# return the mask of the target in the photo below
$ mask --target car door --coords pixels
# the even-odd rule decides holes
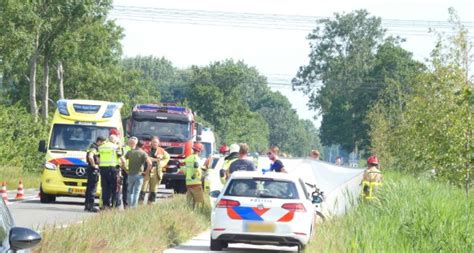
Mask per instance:
[[[6,252],[8,251],[10,247],[9,242],[9,232],[10,230],[13,226],[13,220],[11,215],[6,205],[2,199],[0,202],[0,239],[2,243],[1,242],[0,248],[0,252]]]

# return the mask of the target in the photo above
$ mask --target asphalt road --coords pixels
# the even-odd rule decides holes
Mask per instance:
[[[229,244],[229,247],[220,252],[245,253],[250,253],[248,252],[257,253],[267,253],[290,252],[297,252],[297,247],[282,247],[263,245],[236,244],[235,244]],[[197,252],[216,252],[209,250],[210,240],[210,232],[208,231],[199,235],[186,243],[180,245],[172,249],[169,249],[163,252],[165,253]]]
[[[68,197],[57,197],[56,202],[49,204],[40,203],[37,189],[27,189],[25,192],[25,200],[14,200],[16,192],[12,191],[8,192],[9,199],[8,206],[17,226],[28,227],[37,230],[41,230],[46,226],[64,227],[70,224],[79,223],[88,217],[96,214],[84,211],[84,198]],[[159,197],[165,197],[170,196],[171,192],[169,190],[161,189],[159,191]],[[95,203],[99,203],[97,199]]]

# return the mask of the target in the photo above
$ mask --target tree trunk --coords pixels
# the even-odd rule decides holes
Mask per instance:
[[[36,100],[36,71],[38,55],[39,37],[38,33],[35,38],[34,45],[34,49],[33,53],[30,58],[29,63],[29,70],[30,68],[29,79],[30,90],[29,94],[30,106],[30,111],[33,116],[35,121],[37,120],[38,116],[38,108]]]
[[[58,85],[59,95],[59,99],[64,99],[64,88],[63,84],[64,72],[63,66],[61,61],[58,62],[57,71]]]
[[[48,106],[49,100],[48,102],[49,96],[49,50],[47,49],[45,50],[44,59],[44,66],[43,73],[44,77],[43,82],[43,91],[42,112],[42,116],[44,121],[47,121],[48,117]]]

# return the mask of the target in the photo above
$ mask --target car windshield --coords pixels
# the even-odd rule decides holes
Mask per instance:
[[[244,197],[267,198],[290,199],[299,199],[299,198],[296,186],[293,182],[289,181],[277,180],[269,178],[255,179],[233,179],[229,184],[225,193],[226,196]]]
[[[110,128],[106,127],[91,126],[85,125],[77,125],[55,124],[53,127],[49,148],[57,150],[67,150],[84,151],[94,142],[98,136],[107,137],[109,133]]]
[[[161,141],[185,141],[191,138],[190,126],[190,122],[168,121],[160,121],[152,120],[154,121],[146,120],[134,120],[132,126],[132,135],[144,139],[150,139],[154,136],[159,136]]]

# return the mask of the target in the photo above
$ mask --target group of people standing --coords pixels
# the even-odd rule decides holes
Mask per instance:
[[[220,153],[226,155],[224,159],[224,163],[220,171],[220,177],[223,184],[227,181],[231,174],[236,171],[257,171],[258,156],[257,155],[256,160],[252,160],[249,156],[249,147],[245,142],[240,144],[233,144],[228,147],[225,144],[220,147]],[[280,172],[286,172],[285,168],[282,162],[279,158],[279,148],[275,146],[268,149],[267,156],[271,162],[270,167],[267,171]]]
[[[139,202],[143,202],[146,194],[148,191],[148,203],[152,203],[156,201],[157,189],[161,181],[163,173],[162,170],[166,165],[170,158],[169,154],[160,146],[160,141],[158,137],[153,137],[151,141],[150,148],[148,152],[143,149],[144,143],[135,137],[130,137],[126,146],[122,146],[120,143],[117,129],[111,129],[108,140],[101,136],[97,137],[96,142],[92,144],[88,150],[86,159],[88,164],[87,173],[87,184],[85,196],[85,211],[96,212],[99,210],[94,205],[97,186],[100,177],[102,192],[101,198],[102,202],[101,209],[106,209],[114,207],[118,207],[123,204],[124,208],[132,207],[136,207]]]

